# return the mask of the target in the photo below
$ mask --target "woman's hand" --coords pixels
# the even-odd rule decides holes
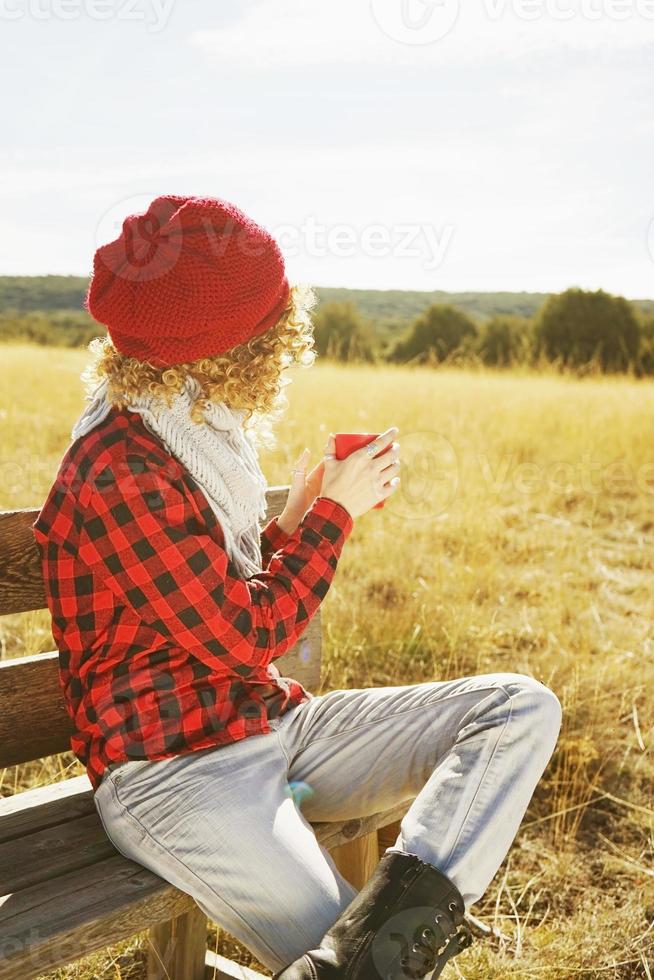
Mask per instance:
[[[292,534],[296,529],[320,492],[324,473],[324,462],[323,458],[307,475],[306,470],[310,454],[309,449],[305,448],[294,464],[288,497],[282,512],[277,519],[277,523],[281,530],[288,534]]]
[[[399,431],[396,426],[392,426],[369,443],[349,454],[345,459],[337,460],[334,456],[335,443],[334,436],[330,433],[325,461],[325,472],[321,490],[321,494],[338,502],[348,511],[353,519],[368,511],[378,502],[385,499],[397,490],[400,480],[398,474],[400,444],[394,438]]]

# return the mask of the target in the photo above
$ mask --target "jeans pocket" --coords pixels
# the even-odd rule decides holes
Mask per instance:
[[[114,787],[118,787],[126,778],[131,776],[142,768],[153,764],[151,760],[130,760],[122,764],[118,767],[109,771],[107,775],[107,779]]]

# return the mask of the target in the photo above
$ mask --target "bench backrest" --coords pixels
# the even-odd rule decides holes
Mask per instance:
[[[70,750],[72,723],[66,710],[58,674],[58,651],[0,661],[0,768],[39,759]],[[39,512],[35,508],[0,513],[0,616],[47,608],[38,552],[32,529]],[[321,663],[321,636],[320,613],[318,609],[300,640],[284,655],[274,661],[282,676],[294,677],[310,690],[320,683]],[[290,487],[286,485],[269,487],[266,493],[268,519],[281,513]]]

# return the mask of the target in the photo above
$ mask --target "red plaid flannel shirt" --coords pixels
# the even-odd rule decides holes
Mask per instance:
[[[270,732],[269,720],[313,696],[296,680],[282,677],[273,662],[298,641],[328,590],[353,521],[346,508],[326,496],[317,498],[292,536],[283,532],[273,517],[260,532],[264,571],[247,579],[240,578],[225,551],[222,530],[203,492],[188,472],[149,431],[138,414],[113,408],[104,421],[68,447],[53,485],[33,527],[40,554],[53,635],[59,650],[59,674],[67,707],[75,727],[70,749],[86,767],[94,792],[108,763],[121,760],[160,759],[235,741],[252,734]]]

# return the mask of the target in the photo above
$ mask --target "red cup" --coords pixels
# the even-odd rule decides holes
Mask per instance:
[[[371,442],[381,434],[378,433],[334,433],[334,439],[335,445],[334,452],[335,458],[339,460],[345,459],[349,454]],[[374,459],[390,450],[392,446],[392,441],[379,453],[375,453]],[[385,499],[376,503],[372,509],[378,509],[384,506]]]

